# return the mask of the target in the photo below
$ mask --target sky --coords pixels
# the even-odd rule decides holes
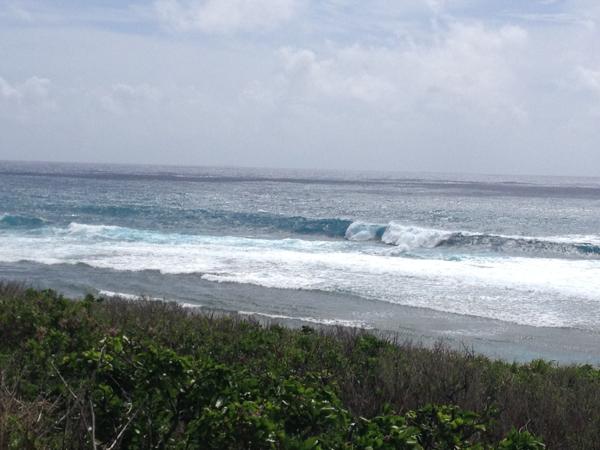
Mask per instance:
[[[593,0],[0,0],[0,160],[25,160],[375,170],[600,176],[600,2]]]

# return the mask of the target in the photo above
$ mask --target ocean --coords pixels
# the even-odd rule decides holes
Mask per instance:
[[[299,323],[351,326],[396,332],[427,341],[441,338],[464,342],[490,354],[518,360],[542,356],[564,361],[600,362],[600,179],[410,173],[340,172],[262,169],[101,165],[0,162],[0,280],[18,280],[37,287],[52,287],[72,296],[80,294],[142,296],[179,301],[187,306],[238,312],[248,316]]]

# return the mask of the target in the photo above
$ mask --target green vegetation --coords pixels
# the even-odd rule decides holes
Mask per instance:
[[[311,449],[543,449],[542,438],[550,448],[600,448],[600,371],[589,366],[561,367],[539,360],[525,366],[494,361],[466,352],[454,352],[442,346],[427,349],[400,342],[386,342],[367,333],[350,329],[292,330],[277,326],[266,327],[235,317],[219,317],[193,313],[172,303],[91,298],[73,302],[50,291],[25,290],[13,285],[0,285],[0,448],[20,449],[59,448]]]

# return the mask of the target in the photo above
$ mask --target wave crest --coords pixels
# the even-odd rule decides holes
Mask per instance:
[[[450,236],[450,233],[442,230],[433,229],[404,225],[392,222],[386,228],[381,238],[382,242],[387,244],[394,245],[404,251],[408,251],[420,248],[433,248],[438,246],[446,239]]]
[[[600,240],[596,237],[573,236],[543,237],[511,236],[434,229],[391,222],[387,225],[361,222],[354,222],[348,228],[345,234],[345,238],[350,241],[379,241],[385,244],[396,246],[399,252],[406,252],[419,249],[452,248],[473,251],[489,251],[501,253],[523,255],[532,255],[544,257],[571,257],[600,258]]]
[[[396,222],[391,222],[386,225],[362,222],[354,222],[348,228],[345,234],[345,238],[350,241],[380,241],[386,244],[397,246],[402,251],[408,251],[420,248],[434,248],[452,233],[445,231],[401,224]]]
[[[377,240],[381,239],[386,230],[387,226],[385,225],[362,222],[354,222],[349,225],[344,234],[345,239],[352,241],[362,241]]]
[[[394,250],[390,254],[406,254],[418,250],[430,250],[435,249],[478,254],[491,252],[515,256],[566,258],[600,259],[600,236],[578,236],[572,235],[537,237],[533,236],[512,236],[468,231],[446,230],[424,227],[392,221],[386,224],[335,218],[308,218],[300,216],[283,216],[266,213],[214,212],[209,217],[207,211],[201,211],[204,219],[211,218],[219,222],[236,235],[236,226],[249,226],[256,230],[276,230],[298,235],[326,236],[354,242],[372,241],[393,246]],[[64,228],[47,227],[48,223],[45,219],[39,217],[14,214],[1,214],[0,219],[0,230],[20,232],[42,228],[60,234],[67,234],[75,238],[83,237],[121,241],[146,241],[154,243],[187,242],[202,231],[204,237],[211,235],[212,226],[205,227],[206,222],[199,221],[197,227],[181,234],[137,227],[132,228],[113,225],[91,224],[72,222]],[[175,217],[173,224],[177,224]]]
[[[2,214],[0,217],[0,228],[23,228],[28,229],[33,228],[37,228],[45,226],[46,220],[42,218],[22,215],[18,215]]]
[[[561,238],[557,239],[540,237],[530,237],[508,236],[485,234],[473,234],[457,232],[439,242],[438,247],[472,248],[507,253],[534,254],[538,256],[561,257],[590,257],[595,258],[600,257],[600,247],[597,243],[572,240]]]
[[[104,225],[84,224],[75,222],[71,222],[67,228],[67,232],[71,234],[101,234],[105,232],[127,230],[126,228],[112,225]]]

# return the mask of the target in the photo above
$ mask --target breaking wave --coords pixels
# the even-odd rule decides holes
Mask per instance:
[[[386,225],[375,224],[359,222],[354,222],[347,228],[345,235],[345,239],[352,241],[358,241],[377,240],[387,244],[396,246],[402,251],[408,251],[420,248],[434,248],[444,239],[448,237],[451,233],[445,231],[401,224],[393,222]]]
[[[314,219],[282,217],[277,224],[297,234],[314,234],[342,238],[348,241],[361,242],[372,241],[393,246],[396,252],[403,253],[420,250],[453,250],[471,253],[498,253],[516,256],[600,259],[600,236],[566,236],[544,237],[511,236],[461,231],[450,231],[391,222],[385,225],[362,222],[352,222],[342,219]],[[169,242],[176,236],[181,240],[194,239],[189,235],[167,234],[153,231],[133,229],[107,225],[91,225],[72,223],[65,230],[71,235],[83,235],[107,239],[129,241]]]
[[[0,232],[0,262],[8,266],[25,262],[55,266],[62,272],[64,265],[85,265],[95,269],[124,272],[135,281],[126,296],[137,292],[140,281],[157,272],[177,276],[175,283],[185,281],[179,276],[194,275],[189,281],[195,285],[206,282],[234,283],[277,289],[289,289],[340,294],[372,300],[539,326],[597,327],[600,284],[600,259],[582,258],[568,261],[560,258],[499,257],[472,250],[465,256],[455,249],[462,245],[477,249],[490,247],[489,237],[403,225],[396,223],[380,227],[353,225],[347,239],[275,239],[205,235],[187,235],[104,225],[72,223],[67,227],[46,226],[39,232]],[[565,236],[541,239],[499,237],[504,248],[546,245],[556,253],[560,245],[572,252],[586,240]],[[453,249],[447,252],[398,252],[394,250],[412,247],[437,249],[445,245]],[[242,290],[238,310],[253,310],[254,303]],[[311,306],[294,319],[324,319]],[[373,239],[372,243],[350,241],[358,232],[361,239]],[[459,254],[459,259],[449,260],[446,256]],[[103,284],[110,279],[99,273]],[[418,253],[422,258],[403,257]],[[590,247],[595,241],[590,236]]]
[[[108,223],[117,223],[126,226],[130,225],[141,226],[148,225],[154,227],[159,224],[168,228],[174,225],[188,233],[194,233],[200,231],[225,229],[229,230],[250,229],[266,231],[275,231],[306,235],[323,235],[329,237],[343,237],[348,227],[352,224],[351,220],[335,218],[310,218],[299,216],[286,216],[262,211],[254,212],[202,209],[152,208],[137,206],[93,205],[85,205],[74,208],[75,216],[90,219],[97,222],[99,218]]]
[[[351,241],[377,241],[398,247],[399,251],[408,251],[420,249],[438,249],[451,248],[472,251],[505,253],[512,255],[527,255],[545,257],[571,257],[600,258],[600,237],[588,236],[536,237],[499,235],[461,231],[451,231],[407,225],[391,222],[387,225],[358,222],[353,222],[346,231],[345,238]]]
[[[276,230],[297,235],[325,236],[353,242],[373,241],[395,247],[393,253],[406,253],[421,250],[454,250],[467,253],[496,253],[514,256],[600,259],[600,236],[578,236],[572,235],[543,237],[527,236],[514,236],[467,231],[445,230],[400,223],[395,221],[383,224],[336,218],[308,218],[300,216],[286,216],[260,212],[255,213],[197,210],[193,214],[199,218],[194,229],[187,229],[184,234],[170,233],[136,227],[132,228],[120,226],[71,222],[64,228],[49,227],[45,219],[33,216],[10,214],[0,214],[0,230],[29,230],[44,229],[77,237],[130,241],[147,241],[157,243],[170,242],[175,235],[184,240],[198,236],[211,235],[213,227],[204,225],[219,223],[218,229],[240,235],[234,231],[238,225],[243,230]],[[173,217],[173,225],[178,224],[177,219]]]

